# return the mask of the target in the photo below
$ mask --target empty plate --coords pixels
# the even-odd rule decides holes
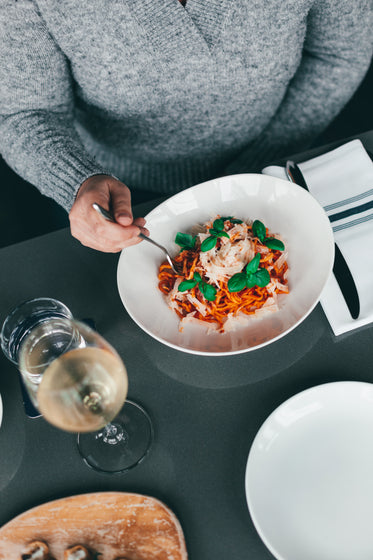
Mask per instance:
[[[254,440],[248,458],[245,483],[248,506],[254,524],[265,545],[278,560],[367,560],[373,557],[373,384],[360,382],[335,382],[314,387],[296,395],[278,407],[263,424]]]

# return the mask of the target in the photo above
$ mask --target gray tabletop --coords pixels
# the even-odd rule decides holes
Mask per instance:
[[[319,304],[302,324],[284,338],[262,349],[232,357],[200,357],[178,352],[156,341],[142,331],[127,314],[119,298],[116,283],[117,255],[107,255],[85,248],[72,238],[67,229],[2,249],[0,253],[0,323],[14,305],[30,297],[49,296],[63,301],[77,318],[94,318],[97,328],[121,354],[129,373],[129,397],[143,405],[153,418],[155,437],[151,452],[142,463],[126,474],[113,476],[100,474],[86,467],[78,454],[74,435],[57,430],[40,418],[30,419],[25,416],[17,370],[0,354],[0,391],[4,407],[3,423],[0,429],[0,526],[29,508],[51,500],[80,493],[115,490],[142,493],[160,499],[175,512],[183,528],[190,560],[254,558],[260,560],[273,558],[260,539],[251,521],[246,502],[244,480],[249,449],[260,426],[275,408],[291,396],[309,387],[328,382],[346,380],[373,381],[372,360],[373,325],[335,338]],[[373,151],[373,131],[362,136],[367,147]],[[143,214],[152,204],[134,209]]]

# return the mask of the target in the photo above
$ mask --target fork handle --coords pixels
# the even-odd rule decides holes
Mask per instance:
[[[145,240],[154,245],[165,252],[166,252],[165,248],[152,239],[141,232],[137,236],[144,240]]]
[[[107,210],[98,204],[93,202],[92,206],[100,215],[108,221],[115,223],[115,220],[112,214]],[[141,232],[138,234],[138,238],[139,237],[150,242],[151,243],[164,250],[164,248],[160,245]]]
[[[115,220],[112,214],[97,203],[93,203],[92,205],[95,210],[103,217],[108,221],[116,223],[115,222]],[[144,240],[145,240],[154,245],[158,248],[162,250],[167,254],[167,252],[165,248],[164,247],[141,232],[137,236]]]
[[[97,203],[93,203],[92,206],[100,215],[108,221],[115,223],[115,220],[112,214],[107,210],[98,204]]]

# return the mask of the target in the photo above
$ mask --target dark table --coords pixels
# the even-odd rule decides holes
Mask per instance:
[[[183,527],[190,560],[248,559],[263,560],[273,558],[260,539],[252,523],[246,503],[244,481],[247,458],[254,437],[263,422],[276,407],[293,395],[309,387],[332,381],[351,380],[373,382],[373,325],[335,338],[319,304],[302,324],[284,338],[262,349],[231,357],[200,357],[178,352],[156,341],[142,331],[127,314],[120,300],[116,285],[118,255],[102,254],[84,247],[71,237],[68,228],[0,250],[0,318],[1,324],[10,309],[19,302],[32,297],[47,296],[62,300],[77,318],[94,318],[97,328],[121,354],[129,373],[129,397],[143,405],[153,418],[155,439],[150,453],[142,463],[126,474],[113,476],[96,473],[83,463],[77,451],[74,435],[57,430],[41,418],[31,419],[25,416],[17,370],[0,354],[0,390],[4,407],[3,423],[0,429],[0,526],[30,508],[48,501],[80,493],[115,490],[142,493],[160,499],[175,512]],[[367,148],[373,151],[373,131],[361,136]],[[155,204],[150,203],[135,208],[136,214],[143,214]],[[302,156],[298,160],[316,154],[315,150]]]

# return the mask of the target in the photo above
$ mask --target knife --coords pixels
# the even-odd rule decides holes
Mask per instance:
[[[356,320],[359,316],[360,310],[360,305],[359,298],[355,282],[347,263],[342,254],[337,244],[335,244],[335,258],[333,268],[333,272],[349,310],[352,318]],[[288,179],[309,191],[306,181],[298,165],[292,161],[287,161],[285,170]]]

